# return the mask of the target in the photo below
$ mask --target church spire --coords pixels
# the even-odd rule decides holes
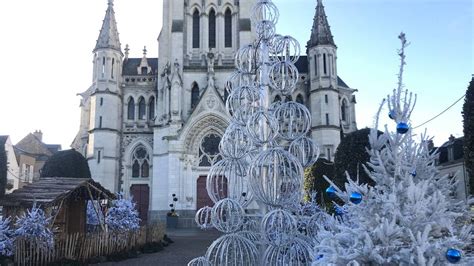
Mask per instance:
[[[121,46],[119,38],[119,34],[117,29],[117,25],[115,17],[115,13],[113,7],[114,5],[113,0],[108,0],[108,6],[101,30],[95,47],[94,52],[98,49],[103,48],[108,48],[117,50],[121,52]]]
[[[336,46],[333,39],[330,28],[324,8],[322,0],[317,0],[317,5],[310,39],[308,42],[307,47],[309,48],[313,47],[317,45],[331,45]]]

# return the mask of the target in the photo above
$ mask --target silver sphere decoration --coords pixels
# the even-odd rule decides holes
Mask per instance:
[[[214,164],[211,168],[207,177],[206,188],[210,197],[213,202],[217,202],[226,198],[234,200],[244,207],[250,203],[252,199],[252,194],[247,180],[248,166],[247,162],[244,160],[226,158]]]
[[[271,0],[258,0],[258,1],[254,7],[253,6],[253,11],[251,16],[251,20],[254,24],[254,25],[262,21],[267,21],[273,24],[274,26],[278,21],[279,17],[279,13],[278,9],[275,5]]]
[[[274,115],[279,125],[279,136],[285,140],[292,141],[296,139],[306,135],[309,131],[311,127],[311,115],[307,107],[301,104],[294,102],[284,102],[274,111]]]
[[[284,95],[288,95],[292,94],[296,87],[299,77],[299,73],[295,65],[290,61],[282,61],[274,64],[270,69],[269,77],[270,81],[270,85],[272,89]]]
[[[211,216],[211,220],[214,227],[218,230],[225,233],[232,233],[240,229],[241,225],[242,227],[244,211],[242,207],[237,201],[227,198],[217,202],[212,209]]]
[[[235,56],[235,65],[238,70],[239,71],[243,74],[251,74],[255,73],[258,67],[257,64],[258,52],[254,45],[250,44],[243,47],[239,50],[237,52]]]
[[[265,240],[272,245],[277,246],[283,246],[288,244],[292,241],[295,236],[297,232],[297,221],[291,213],[285,210],[278,209],[270,212],[265,215],[261,223],[262,232]]]
[[[318,234],[321,229],[324,229],[329,230],[333,225],[329,222],[332,221],[331,217],[325,212],[319,212],[312,216],[307,223],[307,224],[306,228],[308,236],[315,238]]]
[[[198,257],[190,261],[187,265],[188,266],[211,266],[211,262],[205,257]]]
[[[205,229],[209,229],[213,227],[212,225],[211,218],[212,208],[208,206],[205,206],[197,211],[195,217],[195,221],[199,228],[205,230]]]
[[[229,94],[236,88],[243,86],[251,86],[254,82],[252,76],[249,74],[245,74],[238,70],[235,70],[229,77],[226,81],[224,86],[227,91]]]
[[[297,139],[292,142],[289,148],[289,152],[298,159],[304,168],[312,166],[317,160],[319,158],[320,152],[319,146],[310,138],[304,136]]]
[[[312,261],[312,250],[310,245],[305,240],[296,238],[291,241],[291,243],[285,246],[268,246],[265,252],[263,261],[262,265],[278,265],[285,266],[289,265],[296,266],[304,266],[311,265]]]
[[[219,150],[222,156],[226,158],[235,159],[239,159],[247,155],[253,147],[253,144],[251,139],[248,135],[246,128],[237,124],[231,123],[224,133],[220,143],[219,144]]]
[[[220,266],[220,265],[233,266],[243,266],[258,265],[259,259],[257,246],[249,240],[242,236],[238,234],[228,234],[222,236],[213,242],[207,251],[206,256],[211,263],[211,265]]]
[[[230,94],[228,98],[226,103],[226,107],[228,114],[232,117],[232,121],[242,126],[246,126],[247,122],[250,118],[255,113],[259,110],[260,100],[260,94],[258,90],[253,86],[243,86],[234,89]]]
[[[275,34],[276,29],[274,24],[267,20],[265,20],[258,22],[256,25],[256,31],[258,35],[261,39],[271,39]]]
[[[277,56],[275,57],[281,61],[288,61],[293,63],[294,64],[297,62],[300,57],[300,53],[301,51],[300,46],[297,40],[294,38],[290,36],[281,36],[273,41],[275,41],[274,46],[275,44],[275,50],[274,50]]]
[[[254,113],[252,117],[248,120],[247,125],[247,131],[252,140],[252,142],[256,144],[261,145],[271,142],[277,137],[278,133],[278,123],[274,116],[268,112],[262,109],[258,110],[260,111]]]
[[[253,161],[249,171],[250,183],[252,189],[255,197],[266,205],[277,207],[283,207],[291,204],[295,202],[300,202],[302,198],[303,174],[303,168],[297,159],[288,152],[280,148],[271,148],[260,153],[257,158]]]

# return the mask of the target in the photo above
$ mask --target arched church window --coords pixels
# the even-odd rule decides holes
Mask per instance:
[[[326,54],[323,54],[323,65],[324,73],[326,76],[327,72],[327,63]]]
[[[146,108],[145,99],[142,97],[140,97],[138,104],[138,117],[140,120],[144,120],[146,117]]]
[[[225,47],[232,47],[232,14],[230,9],[228,7],[224,15],[224,22],[225,34],[225,38],[224,43],[225,41]]]
[[[304,99],[302,95],[300,94],[298,94],[296,98],[296,102],[302,104],[304,104]]]
[[[192,36],[193,46],[191,47],[195,48],[199,48],[200,38],[200,15],[198,10],[196,9],[193,14]]]
[[[132,159],[132,178],[136,178],[140,177],[145,178],[149,177],[150,167],[150,162],[149,164],[150,157],[147,151],[143,146],[139,146],[135,151],[133,154]]]
[[[201,144],[199,148],[199,166],[208,167],[212,166],[212,165],[220,160],[221,160],[221,156],[219,155],[219,151],[218,147],[221,140],[220,136],[214,133],[212,133],[207,135],[202,139]]]
[[[153,120],[155,117],[155,99],[153,96],[150,98],[149,105],[149,120]]]
[[[213,8],[212,8],[209,14],[209,48],[215,48],[216,46],[216,14]]]
[[[276,95],[273,102],[281,102],[281,99],[280,95]]]
[[[342,121],[347,121],[347,103],[346,99],[343,99],[341,106],[341,117]]]
[[[115,78],[114,77],[114,73],[115,63],[115,58],[112,58],[111,69],[111,79]]]
[[[199,93],[199,87],[197,83],[195,81],[192,86],[191,95],[191,108],[195,108],[199,101],[200,96]]]
[[[133,98],[131,96],[128,102],[127,111],[127,116],[128,120],[134,120],[135,118],[135,103]]]

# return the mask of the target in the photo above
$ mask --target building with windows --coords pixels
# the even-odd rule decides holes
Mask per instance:
[[[20,183],[19,176],[19,172],[20,172],[17,159],[14,151],[14,147],[11,141],[10,136],[6,135],[0,135],[0,145],[4,150],[6,157],[6,172],[7,184],[5,189],[5,193],[10,193],[19,188]]]
[[[219,160],[218,144],[228,124],[229,117],[225,110],[225,101],[229,92],[225,91],[225,82],[234,71],[234,57],[237,50],[242,46],[252,42],[255,36],[250,18],[251,9],[257,0],[163,0],[163,27],[158,39],[159,58],[148,58],[146,47],[141,58],[130,58],[128,44],[122,51],[112,0],[108,0],[108,6],[96,45],[93,51],[93,81],[89,89],[81,94],[81,125],[72,147],[82,152],[88,160],[93,178],[112,191],[120,191],[133,196],[140,209],[149,211],[140,213],[143,219],[163,217],[168,210],[172,194],[176,194],[179,199],[177,207],[181,215],[192,216],[197,208],[210,204],[205,187],[207,174],[212,164]],[[332,35],[322,2],[318,0],[313,25],[306,52],[296,64],[300,74],[298,86],[291,98],[307,106],[312,114],[312,136],[320,145],[323,157],[331,159],[341,139],[341,134],[356,130],[354,90],[344,83],[337,73],[337,48]],[[276,94],[270,96],[275,100],[287,100]]]

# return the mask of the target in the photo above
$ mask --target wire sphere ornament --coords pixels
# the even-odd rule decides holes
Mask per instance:
[[[266,205],[277,207],[283,207],[291,204],[295,202],[300,202],[302,198],[303,173],[303,169],[298,160],[288,152],[280,148],[271,148],[260,153],[251,165],[249,172],[250,184],[255,197]]]
[[[213,227],[212,225],[211,218],[212,208],[208,206],[205,206],[197,211],[195,217],[195,221],[199,228],[204,230],[209,229]]]
[[[307,107],[301,104],[294,102],[285,102],[278,107],[274,112],[274,116],[278,122],[279,128],[279,136],[284,139],[290,141],[297,139],[306,135],[309,131],[311,127],[311,115]]]
[[[242,207],[237,201],[227,198],[217,202],[213,207],[211,214],[211,220],[214,227],[218,230],[224,233],[232,233],[240,229],[241,225],[242,227],[244,211]]]
[[[248,239],[238,234],[228,234],[222,236],[213,242],[206,252],[206,256],[211,263],[211,265],[241,266],[258,265],[259,260],[258,250],[255,244]]]
[[[289,152],[298,159],[301,164],[305,168],[312,166],[318,159],[320,154],[320,149],[316,142],[309,138],[304,136],[297,139],[292,142],[289,148]]]
[[[293,93],[296,87],[297,81],[298,83],[299,73],[295,65],[290,61],[282,61],[276,63],[270,68],[269,73],[270,87],[271,85],[272,89],[284,95],[289,95]]]
[[[249,74],[245,74],[238,70],[235,70],[229,77],[226,81],[224,87],[229,93],[233,91],[236,88],[243,86],[251,86],[254,82],[252,76]]]
[[[290,36],[280,36],[280,37],[274,40],[274,51],[276,54],[276,58],[281,61],[286,61],[290,62],[294,64],[297,62],[300,57],[301,49],[298,41],[294,38]]]
[[[239,159],[247,155],[253,147],[252,141],[247,132],[245,127],[239,125],[234,123],[231,123],[224,133],[220,143],[219,144],[219,150],[222,156],[226,158],[235,159]]]
[[[259,51],[257,50],[253,44],[249,44],[245,46],[238,50],[235,56],[235,65],[238,71],[239,71],[243,74],[251,74],[255,73],[258,67],[257,64],[257,60]]]
[[[261,235],[254,231],[238,231],[237,234],[249,240],[253,243],[257,245],[259,244],[261,240],[260,236]]]
[[[190,261],[187,265],[188,266],[211,266],[211,262],[205,257],[198,257]]]
[[[247,123],[247,131],[253,143],[260,145],[266,144],[271,142],[277,137],[279,129],[278,125],[278,121],[275,119],[273,115],[263,109],[261,109],[254,113]]]
[[[280,209],[276,209],[266,214],[263,219],[261,223],[261,229],[263,236],[266,241],[272,245],[277,246],[283,246],[288,244],[292,241],[296,234],[297,225],[297,221],[291,213],[285,210]]]
[[[274,36],[276,31],[275,26],[275,24],[270,21],[266,20],[261,20],[263,21],[259,21],[256,25],[256,32],[260,39],[267,40],[265,39],[270,39]]]
[[[246,126],[247,122],[250,118],[255,113],[259,110],[260,100],[260,92],[253,86],[242,86],[234,89],[229,95],[226,103],[226,107],[228,114],[232,117],[232,121],[242,126]]]
[[[206,184],[206,188],[209,196],[214,203],[227,198],[234,200],[244,207],[250,203],[252,199],[252,194],[247,180],[248,166],[247,162],[245,160],[233,159],[223,159],[212,166],[208,174]]]
[[[328,230],[334,225],[331,223],[332,219],[326,212],[319,212],[314,215],[308,220],[306,228],[307,234],[309,237],[316,238],[318,234],[321,229]]]
[[[262,21],[266,21],[270,22],[275,25],[277,24],[279,17],[279,13],[278,9],[274,3],[270,0],[258,0],[258,1],[254,7],[253,6],[253,11],[251,15],[251,20],[254,25],[257,24]]]
[[[289,245],[283,246],[275,246],[271,245],[267,247],[263,257],[263,265],[278,265],[284,266],[288,265],[297,266],[304,266],[311,265],[312,261],[312,252],[311,245],[303,239],[294,238]]]

